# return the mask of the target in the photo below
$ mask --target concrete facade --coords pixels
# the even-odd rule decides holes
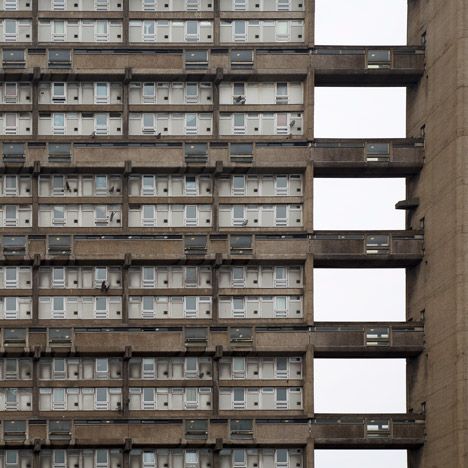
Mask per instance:
[[[451,76],[453,86],[446,87],[446,68],[455,67],[463,52],[463,2],[409,2],[409,47],[318,47],[313,44],[314,1],[134,0],[89,2],[0,0],[1,31],[0,139],[4,148],[0,165],[0,342],[0,466],[20,467],[171,468],[313,467],[314,448],[408,448],[411,466],[464,466],[462,432],[447,430],[449,420],[464,425],[463,357],[463,321],[463,257],[462,252],[463,178],[455,176],[462,167],[463,72]],[[406,358],[408,363],[408,414],[315,414],[313,402],[313,358]],[[313,311],[313,268],[406,267],[408,282],[408,322],[399,323],[315,323]],[[407,177],[407,228],[401,231],[315,231],[312,210],[314,177]],[[314,86],[406,86],[408,90],[408,138],[383,140],[316,139],[313,134]],[[439,133],[438,120],[455,120],[451,135]],[[447,287],[441,287],[441,272],[447,272]],[[455,243],[445,242],[449,226]],[[445,28],[450,17],[459,28]]]

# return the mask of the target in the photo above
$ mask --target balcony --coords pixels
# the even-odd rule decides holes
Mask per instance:
[[[423,47],[351,47],[319,46],[313,49],[312,64],[315,70],[315,85],[320,86],[406,86],[416,84],[423,75],[425,67],[425,56]]]
[[[423,233],[419,231],[351,231],[347,232],[341,231],[316,231],[312,241],[314,256],[314,266],[319,267],[332,267],[336,268],[349,267],[410,267],[419,263],[423,257]]]
[[[404,177],[416,174],[422,169],[424,157],[424,142],[420,140],[405,139],[393,140],[374,140],[370,141],[356,140],[327,140],[317,140],[313,143],[312,156],[314,167],[314,176],[319,177],[338,177],[343,176],[364,177],[393,176]]]
[[[423,324],[409,323],[370,323],[366,324],[358,323],[354,324],[350,323],[339,324],[335,323],[316,323],[312,337],[314,349],[314,356],[318,358],[334,358],[339,357],[368,358],[372,357],[383,358],[403,358],[416,356],[422,352],[424,347],[424,331]]]
[[[253,447],[264,445],[281,445],[284,441],[284,432],[288,431],[288,444],[305,446],[312,437],[316,449],[405,449],[416,448],[424,444],[425,418],[418,415],[395,414],[389,415],[317,415],[311,419],[300,418],[276,419],[260,419],[252,420],[252,430],[243,434],[241,438],[230,431],[229,420],[206,420],[206,431],[194,441],[191,434],[185,430],[188,422],[181,419],[149,419],[143,421],[139,419],[95,420],[91,423],[83,419],[75,419],[71,428],[70,439],[74,448],[97,447],[101,446],[110,447],[169,447],[184,444],[202,444],[206,447],[228,447],[238,445]],[[34,421],[29,428],[30,436],[24,446],[31,446],[33,438],[46,441],[47,435],[47,427],[44,421]],[[60,447],[63,441],[50,438],[49,444]],[[7,446],[16,446],[6,441]]]

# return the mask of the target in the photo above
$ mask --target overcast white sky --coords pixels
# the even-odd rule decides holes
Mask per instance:
[[[314,363],[314,403],[316,412],[402,412],[406,410],[405,381],[405,360],[331,360],[317,359]],[[316,269],[314,273],[314,312],[316,321],[360,321],[405,320],[405,272],[401,269],[376,270],[372,269]],[[405,88],[315,88],[315,138],[374,138],[405,137]],[[404,213],[394,210],[395,203],[405,198],[405,179],[314,179],[314,229],[404,229]],[[315,43],[324,45],[406,45],[406,28],[407,0],[316,0]],[[352,450],[316,450],[315,455],[315,468],[407,468],[406,451]]]

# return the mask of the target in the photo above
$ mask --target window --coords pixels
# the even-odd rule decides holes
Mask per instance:
[[[5,359],[5,377],[7,380],[16,379],[18,378],[18,360],[14,358],[12,359]]]
[[[96,205],[95,208],[95,223],[98,224],[107,224],[108,222],[107,210],[107,206],[105,205]]]
[[[276,115],[276,134],[279,135],[284,135],[289,133],[288,119],[288,115],[285,113],[279,113],[277,114]]]
[[[188,135],[196,135],[198,132],[197,118],[197,114],[186,114],[185,117],[185,134]]]
[[[49,61],[49,67],[57,67],[55,68],[63,67],[67,67],[67,68],[71,66],[71,51],[62,49],[60,50],[53,50],[49,49],[48,53]]]
[[[98,135],[107,135],[108,133],[108,115],[106,114],[95,114],[95,134]]]
[[[17,206],[15,205],[5,205],[5,223],[4,223],[6,227],[12,227],[17,226],[18,221],[17,216]]]
[[[195,378],[199,377],[198,358],[196,357],[187,357],[185,358],[184,367],[184,376],[187,378]]]
[[[143,389],[143,409],[146,410],[151,410],[155,409],[155,399],[154,390],[155,389],[146,387],[144,388]]]
[[[17,0],[4,0],[4,10],[7,11],[12,11],[17,10],[18,6]]]
[[[108,188],[108,177],[105,175],[96,175],[95,178],[95,191],[96,195],[107,195],[109,191]]]
[[[49,162],[69,162],[71,159],[71,144],[67,143],[48,143],[48,148]]]
[[[197,318],[198,312],[197,302],[197,297],[195,296],[186,296],[184,299],[184,314],[186,318]]]
[[[49,421],[49,440],[69,440],[71,433],[71,421],[63,420],[58,421]]]
[[[155,22],[153,21],[143,21],[143,41],[146,42],[154,42],[156,38],[155,26]]]
[[[275,377],[279,379],[284,379],[288,378],[288,358],[284,357],[278,357],[276,358],[275,369]]]
[[[5,300],[5,309],[4,316],[6,320],[14,320],[18,319],[18,302],[16,297],[5,297],[4,302]]]
[[[252,160],[253,152],[253,143],[230,143],[230,158],[234,161],[239,160],[249,162]]]
[[[5,130],[4,130],[6,135],[16,135],[17,133],[18,128],[17,123],[17,114],[15,113],[5,113]]]
[[[243,104],[246,102],[245,93],[245,84],[243,83],[234,83],[233,86],[233,104]]]
[[[17,39],[17,20],[5,19],[4,22],[4,38],[5,42],[15,42]]]
[[[98,319],[107,319],[108,317],[107,298],[103,297],[96,297],[95,300],[95,318]]]
[[[277,21],[276,24],[276,41],[281,42],[288,41],[289,39],[289,22],[287,21]]]
[[[5,103],[17,103],[18,93],[18,87],[17,83],[10,83],[6,82],[4,86],[4,99]]]
[[[103,378],[107,379],[109,376],[109,362],[107,358],[97,358],[95,362],[95,369],[96,377],[99,378]]]
[[[286,267],[275,267],[274,272],[274,286],[277,288],[283,288],[287,287],[288,282],[287,277],[287,271]]]
[[[242,388],[234,388],[232,391],[232,399],[233,409],[244,409],[245,407],[245,390]]]
[[[98,104],[109,104],[110,102],[110,95],[109,90],[110,88],[109,83],[96,83],[95,86],[95,103]]]
[[[27,421],[12,420],[14,421],[4,421],[4,426],[3,430],[4,436],[3,435],[4,440],[24,441],[26,438]]]
[[[186,11],[198,11],[200,7],[200,0],[185,0],[185,7]]]
[[[289,466],[289,457],[288,450],[286,449],[276,449],[275,454],[275,468],[288,468]]]
[[[52,287],[55,288],[64,288],[65,286],[65,268],[61,267],[53,267],[52,270]]]
[[[194,227],[198,226],[198,207],[195,205],[186,205],[185,208],[185,226],[190,227]]]
[[[287,196],[288,194],[288,177],[286,176],[276,176],[275,179],[275,195],[282,196]]]
[[[20,67],[24,67],[25,63],[24,50],[16,49],[3,49],[3,65],[7,67],[9,66]]]
[[[105,388],[96,388],[95,399],[95,410],[109,410],[108,390]],[[107,451],[103,450],[96,450],[96,460],[98,464],[100,463],[102,464],[97,466],[107,466]]]
[[[246,369],[245,358],[241,357],[233,357],[232,360],[232,377],[235,378],[240,379],[238,378],[244,379],[246,376]]]
[[[145,134],[154,134],[155,132],[155,115],[152,113],[143,113],[142,116],[143,120],[143,124],[142,133]]]
[[[207,247],[207,236],[203,235],[196,236],[184,236],[185,248],[185,252],[188,254],[205,254]]]
[[[143,227],[152,227],[156,226],[155,212],[155,208],[154,205],[143,205],[142,208],[142,221]]]
[[[58,450],[53,450],[53,453],[52,468],[66,468],[66,451],[62,449]]]
[[[155,176],[145,175],[142,178],[142,195],[144,195],[151,196],[156,194],[155,185]]]
[[[143,296],[142,301],[142,318],[145,319],[150,319],[154,318],[154,312],[155,314],[154,305],[154,298],[151,296]]]
[[[66,101],[66,84],[62,82],[56,82],[52,83],[52,102],[55,103],[65,103]]]
[[[188,409],[194,409],[198,407],[198,389],[196,388],[187,387],[185,390],[185,408]]]
[[[103,449],[97,449],[95,454],[96,462],[96,468],[108,468],[109,464],[109,455],[107,450]]]
[[[65,208],[62,206],[54,206],[53,209],[53,213],[52,224],[55,225],[64,225],[65,223]]]
[[[156,460],[154,452],[151,452],[145,451],[142,456],[143,462],[143,468],[155,468],[156,466]]]
[[[55,176],[56,175],[52,176],[52,195],[55,196],[62,196],[64,195],[65,185],[65,180],[64,176],[59,175]]]
[[[65,135],[65,114],[63,113],[54,113],[53,116],[52,120],[52,124],[53,126],[52,131],[54,135]]]
[[[282,388],[276,388],[276,394],[275,405],[276,409],[288,409],[288,396],[287,398],[288,389],[286,388],[280,387]]]
[[[15,288],[17,287],[18,277],[18,272],[16,267],[5,267],[4,274],[5,287],[8,288]]]
[[[71,253],[72,247],[72,240],[71,236],[64,235],[66,236],[52,236],[48,237],[48,250],[49,254],[62,255],[67,255]]]
[[[276,296],[274,300],[274,310],[276,317],[281,318],[286,318],[288,310],[287,305],[287,297],[283,296]]]
[[[194,69],[197,68],[208,68],[208,51],[204,50],[195,50],[193,51],[184,51],[185,63],[185,67]]]
[[[142,269],[143,283],[143,287],[146,288],[154,288],[155,286],[155,269],[152,267],[143,267]]]
[[[199,39],[199,25],[198,21],[186,21],[185,26],[185,37],[186,41],[198,41]]]
[[[288,84],[286,83],[277,83],[276,88],[276,103],[279,104],[288,104]]]
[[[52,410],[65,410],[65,389],[63,388],[55,388],[53,389],[52,398]]]
[[[95,278],[95,285],[96,289],[101,287],[103,282],[107,282],[108,276],[108,272],[107,267],[95,267],[95,272],[94,270]]]
[[[95,0],[95,10],[98,11],[105,11],[109,9],[109,4],[108,0]]]
[[[245,176],[241,175],[237,176],[233,176],[232,179],[232,193],[234,196],[245,195],[246,181]]]
[[[185,90],[185,102],[188,103],[197,103],[199,98],[199,94],[198,83],[186,83]]]
[[[195,450],[186,450],[185,453],[185,467],[190,468],[197,468],[199,465],[199,456],[197,451]]]
[[[142,361],[142,367],[143,379],[151,379],[155,378],[156,374],[155,369],[155,362],[153,358],[143,358]]]
[[[51,40],[55,42],[63,42],[65,39],[65,21],[58,20],[54,20],[52,23],[52,36]]]
[[[9,175],[5,175],[4,178],[4,194],[7,196],[13,196],[17,195],[18,190],[17,177],[15,176]]]
[[[245,118],[245,114],[241,113],[236,113],[234,114],[233,115],[233,131],[234,135],[243,135],[246,133]]]
[[[194,176],[185,176],[184,183],[185,181],[184,187],[185,191],[185,195],[190,196],[194,196],[198,195],[198,187],[197,178]]]
[[[278,226],[287,226],[287,206],[285,205],[276,205],[275,210],[275,225]]]
[[[208,155],[208,145],[205,143],[195,143],[191,144],[185,144],[184,148],[185,152],[185,158],[187,162],[206,162]]]
[[[52,362],[52,369],[53,379],[65,379],[66,377],[66,360],[64,359],[58,358],[54,358]]]
[[[208,420],[185,420],[185,434],[186,438],[201,438],[205,439],[208,435]]]
[[[232,438],[253,438],[253,420],[230,420],[230,432]]]
[[[241,205],[234,205],[232,208],[232,225],[236,227],[239,227],[244,226],[247,224],[247,220],[245,216],[245,206]]]
[[[198,285],[198,280],[197,267],[191,267],[187,266],[186,268],[185,266],[185,286],[188,287],[197,287]]]
[[[247,37],[246,30],[247,32],[247,22],[242,20],[237,20],[233,21],[233,30],[234,38],[233,36],[234,41],[237,41],[242,42],[246,41]]]
[[[155,84],[153,83],[143,83],[142,95],[143,97],[143,103],[154,104],[156,99],[156,91]]]
[[[52,10],[56,10],[54,11],[61,10],[65,10],[65,0],[52,0]]]
[[[19,458],[18,453],[18,451],[14,450],[6,450],[5,453],[5,467],[8,468],[20,468]]]
[[[245,269],[242,267],[233,267],[232,270],[232,286],[235,287],[241,287],[241,288],[245,287]]]
[[[98,42],[107,42],[109,38],[108,35],[108,21],[101,21],[97,20],[95,24],[96,24],[96,29],[95,40]]]
[[[252,236],[248,235],[244,235],[236,236],[231,235],[230,238],[230,243],[231,251],[235,251],[240,252],[247,250],[251,250],[252,248]]]
[[[55,296],[52,299],[52,318],[55,319],[64,319],[65,317],[65,297]]]
[[[20,162],[24,161],[24,156],[25,152],[23,143],[3,143],[3,159],[5,163],[9,161],[14,162]],[[4,194],[7,195],[7,193]],[[16,181],[16,176],[15,179]],[[15,193],[16,195],[16,190]]]
[[[208,340],[208,330],[205,328],[186,328],[185,331],[185,339],[186,345],[187,345],[191,343],[206,343]]]
[[[246,468],[247,464],[246,458],[246,454],[245,450],[241,449],[233,449],[232,453],[233,467],[234,468]]]

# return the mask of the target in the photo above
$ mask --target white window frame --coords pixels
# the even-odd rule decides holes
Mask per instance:
[[[156,272],[154,267],[149,267],[143,266],[141,270],[142,287],[145,288],[155,288],[156,286]],[[151,273],[150,277],[146,279],[146,274],[147,272]]]
[[[144,175],[142,176],[141,177],[141,195],[146,196],[152,196],[156,195],[156,180],[155,176],[151,175]],[[151,184],[145,184],[146,181],[151,181]]]
[[[66,37],[67,29],[67,22],[64,20],[52,20],[51,23],[51,29],[50,27],[51,35],[51,41],[54,42],[64,42]],[[59,25],[63,25],[63,29],[62,32],[57,32],[57,29],[59,29],[55,27]]]
[[[184,28],[185,33],[184,38],[185,36],[185,41],[190,42],[198,42],[200,39],[200,22],[195,20],[187,20],[189,21],[185,21]],[[192,25],[196,25],[196,32],[189,32],[189,26]]]
[[[52,314],[52,319],[65,319],[66,301],[65,297],[61,296],[54,296],[53,295],[51,304]],[[60,303],[61,301],[61,307],[59,307]]]
[[[185,205],[184,208],[184,225],[187,227],[197,227],[199,224],[199,209],[197,205]],[[192,210],[196,211],[195,212],[195,216],[189,216],[189,211],[191,211]]]
[[[278,227],[284,227],[288,226],[288,216],[289,210],[287,205],[275,205],[275,226]],[[279,216],[279,210],[283,210],[284,209],[285,211],[285,216]]]
[[[94,85],[94,98],[95,104],[110,104],[110,83],[106,82],[96,82]],[[105,95],[101,96],[98,91],[103,88],[104,86],[106,91]]]
[[[95,390],[94,401],[94,409],[97,410],[109,410],[110,408],[110,402],[109,393],[107,388],[99,387],[98,386]],[[105,398],[103,399],[102,397],[104,394]]]
[[[18,218],[18,206],[16,205],[4,205],[4,226],[7,227],[16,227],[18,224],[19,219]]]
[[[109,317],[109,302],[106,297],[98,296],[96,296],[94,302],[94,315],[96,319],[108,319]],[[100,304],[104,304],[105,306],[103,309]]]
[[[156,121],[155,114],[153,113],[142,113],[142,134],[145,135],[154,135],[156,132]]]
[[[17,288],[18,286],[18,276],[19,270],[18,272],[18,267],[5,266],[4,269],[4,282],[5,288]],[[12,271],[14,274],[14,278],[12,279],[8,277],[13,275],[11,275]]]
[[[199,118],[198,114],[194,113],[186,113],[184,117],[184,134],[187,135],[198,135]],[[195,125],[189,125],[189,120],[191,120],[194,118],[195,120]]]
[[[141,90],[142,100],[143,104],[154,104],[156,101],[156,87],[154,82],[144,82],[142,85],[142,92]],[[150,90],[151,92],[149,93],[146,91]]]
[[[66,103],[67,93],[67,83],[63,82],[55,82],[51,83],[51,97],[52,103],[55,103],[62,104]],[[63,92],[59,95],[56,88],[60,85],[60,86],[63,86]]]
[[[66,121],[67,121],[65,113],[61,112],[62,113],[53,113],[52,116],[52,134],[55,135],[65,135],[66,133]],[[58,124],[56,120],[57,117],[58,119],[61,115],[63,118],[63,122],[62,124]]]
[[[233,135],[245,135],[246,133],[246,114],[242,113],[236,113],[232,114],[232,129]],[[236,119],[242,119],[242,123],[240,121],[236,122]]]
[[[18,132],[18,114],[13,112],[9,112],[4,114],[4,120],[5,124],[4,131],[5,135],[16,135]],[[12,125],[12,121],[14,120],[15,121]]]
[[[232,37],[234,42],[247,42],[248,21],[244,20],[233,20],[232,23]],[[237,28],[238,26],[242,26],[243,24],[243,28],[239,28],[239,31]]]
[[[4,300],[4,318],[7,320],[16,320],[20,317],[18,317],[19,311],[19,302],[17,297],[5,297]]]
[[[17,196],[18,194],[18,177],[15,175],[6,175],[4,176],[3,185],[3,192],[5,196]],[[13,184],[10,183],[13,182]]]
[[[198,388],[190,387],[186,387],[184,391],[184,405],[185,409],[198,409],[199,405],[199,393]],[[189,400],[189,396],[195,396],[195,398],[190,398]]]
[[[62,380],[66,379],[67,375],[67,360],[64,358],[53,358],[51,363],[52,369],[52,376],[54,380]],[[59,363],[63,363],[63,369],[60,367],[56,365]]]
[[[16,42],[18,38],[18,21],[13,19],[6,19],[3,21],[4,41],[7,42]],[[7,32],[8,27],[6,27],[11,25],[14,25],[14,32]]]
[[[97,42],[109,42],[109,21],[107,20],[96,20],[94,24],[95,26],[95,34],[94,34],[96,43]],[[106,26],[104,28],[104,32],[99,31],[102,25]]]
[[[142,205],[141,208],[141,222],[143,227],[155,227],[156,225],[156,209],[154,205]],[[149,217],[145,216],[145,210],[150,210],[151,208],[152,212],[152,213],[151,217]]]
[[[14,82],[5,82],[4,85],[4,100],[5,104],[13,104],[18,103],[18,96],[19,98],[18,89],[18,83]],[[11,93],[11,91],[12,90],[15,92]]]
[[[64,388],[53,388],[52,391],[52,410],[55,411],[62,411],[67,409],[66,406],[66,400],[67,402],[66,393],[66,389]],[[59,397],[63,396],[63,398]]]
[[[156,40],[156,22],[153,20],[144,20],[142,23],[142,34],[143,42],[155,42]]]
[[[195,104],[199,102],[200,95],[199,91],[199,84],[195,82],[188,82],[185,84],[184,91],[185,103],[190,104]],[[191,90],[195,89],[195,94],[189,94],[189,89]]]
[[[247,223],[246,213],[247,209],[245,205],[233,205],[231,209],[232,217],[231,221],[233,227],[242,227],[246,225]],[[242,216],[237,216],[236,210],[242,210]]]
[[[231,398],[232,409],[237,410],[246,408],[246,389],[244,388],[234,387],[236,388],[232,388],[231,393]],[[240,393],[241,390],[243,394],[243,399],[241,400],[235,400],[236,392],[237,391]]]
[[[94,115],[94,131],[95,135],[109,135],[109,114],[105,113],[97,113],[95,114]],[[106,122],[104,123],[106,124],[98,123],[98,119],[104,117],[105,117]]]
[[[55,288],[65,288],[65,267],[52,267],[51,272],[52,287]],[[55,275],[60,271],[60,275]]]

